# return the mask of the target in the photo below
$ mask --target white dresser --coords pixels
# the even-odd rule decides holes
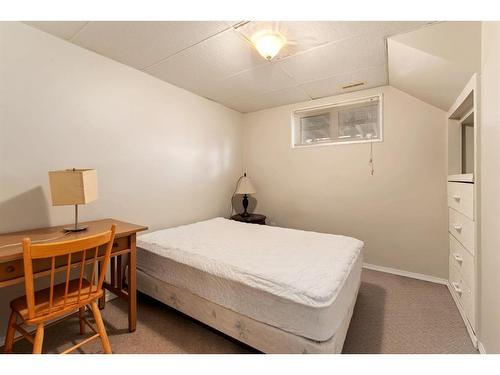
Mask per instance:
[[[477,207],[479,186],[478,171],[478,145],[477,141],[479,123],[478,108],[478,76],[474,75],[449,111],[448,116],[448,169],[447,196],[449,217],[448,221],[449,253],[449,288],[464,321],[473,343],[477,348],[477,273],[478,242],[478,222]]]
[[[449,238],[449,277],[450,289],[453,296],[466,320],[466,323],[475,334],[475,265],[476,261],[475,244],[476,240],[474,216],[474,183],[470,182],[462,182],[448,181]]]

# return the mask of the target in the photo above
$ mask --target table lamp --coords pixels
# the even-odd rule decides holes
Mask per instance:
[[[247,217],[250,215],[247,211],[248,205],[248,195],[256,193],[256,191],[250,180],[246,175],[246,173],[244,173],[244,175],[240,177],[237,188],[235,194],[243,195],[243,199],[242,203],[244,208],[244,213],[240,214],[242,215],[240,216]]]
[[[49,171],[49,179],[53,206],[70,205],[75,205],[75,219],[74,226],[64,228],[65,231],[71,231],[75,232],[87,229],[87,227],[79,225],[78,220],[78,205],[88,203],[97,199],[97,173],[95,169],[74,169],[54,171]]]

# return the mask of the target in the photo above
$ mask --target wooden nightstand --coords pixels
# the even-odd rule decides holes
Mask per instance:
[[[266,216],[265,215],[257,214],[250,214],[247,216],[242,216],[241,214],[237,214],[230,217],[231,220],[248,223],[256,224],[265,225]]]

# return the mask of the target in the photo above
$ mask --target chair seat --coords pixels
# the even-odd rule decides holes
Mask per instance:
[[[79,278],[69,282],[68,287],[68,292],[65,305],[64,301],[66,283],[62,283],[54,286],[53,293],[53,304],[50,310],[51,315],[65,314],[69,310],[76,309],[90,301],[99,298],[103,295],[103,291],[96,292],[96,286],[91,284],[88,280],[82,278],[82,286],[79,299],[78,300],[79,288]],[[50,287],[39,291],[35,292],[35,314],[36,318],[29,320],[26,296],[19,297],[11,302],[11,308],[27,323],[31,323],[35,324],[39,321],[47,319],[49,312]]]

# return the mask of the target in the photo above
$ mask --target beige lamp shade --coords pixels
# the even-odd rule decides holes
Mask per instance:
[[[235,194],[239,194],[241,195],[248,194],[252,194],[256,193],[256,190],[252,184],[250,179],[246,175],[242,176],[238,184]]]
[[[97,173],[95,169],[67,169],[69,170],[49,171],[49,178],[52,200],[52,204],[55,206],[66,205],[78,205],[88,203],[97,199]]]

